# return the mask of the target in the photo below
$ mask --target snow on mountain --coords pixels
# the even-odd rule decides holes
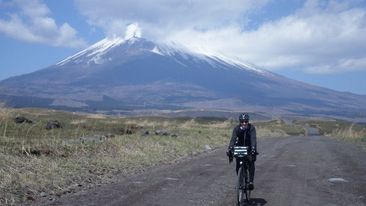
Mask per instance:
[[[71,62],[78,64],[79,63],[86,63],[81,61],[82,56],[83,57],[89,57],[86,62],[87,64],[92,63],[99,64],[101,63],[100,58],[105,54],[111,49],[125,42],[124,38],[117,37],[112,39],[106,38],[79,52],[57,63],[56,65],[61,66]]]
[[[105,62],[110,59],[103,57],[112,49],[124,43],[128,42],[131,44],[136,40],[141,37],[141,31],[137,24],[130,24],[127,29],[124,37],[119,36],[107,37],[102,40],[79,52],[74,55],[67,58],[57,63],[56,65],[62,66],[68,63],[72,62],[77,64],[80,63],[85,63],[89,64],[92,63],[97,64],[101,64]]]
[[[252,65],[244,62],[236,58],[230,58],[217,52],[208,50],[204,48],[188,48],[178,43],[173,42],[158,44],[148,41],[145,39],[141,38],[141,30],[136,22],[128,26],[124,37],[118,36],[108,37],[73,55],[64,59],[56,64],[58,66],[63,66],[67,64],[87,65],[92,64],[102,64],[110,62],[115,58],[119,58],[124,53],[112,54],[113,50],[119,47],[137,47],[141,50],[151,52],[163,56],[168,56],[172,57],[177,56],[181,57],[186,60],[201,61],[205,61],[215,67],[219,64],[227,64],[232,66],[237,69],[244,69],[253,71],[264,74],[271,74],[260,69],[259,69]],[[180,61],[176,60],[179,64],[185,64]]]
[[[155,46],[151,51],[152,52],[163,56],[165,55],[161,52],[159,48]]]
[[[133,47],[139,41],[138,47],[144,51],[151,52],[163,56],[179,56],[186,60],[191,59],[195,61],[205,61],[213,65],[213,66],[218,63],[231,65],[236,68],[247,69],[264,74],[270,74],[263,70],[259,69],[248,63],[243,62],[238,59],[230,58],[224,55],[211,51],[186,47],[182,45],[173,42],[162,44],[158,44],[151,42],[139,37],[136,32],[130,31],[123,37],[118,37],[106,38],[77,53],[76,54],[66,58],[55,65],[59,66],[63,66],[66,64],[101,64],[113,61],[113,58],[119,58],[118,55],[110,55],[114,49],[125,46],[126,47]]]

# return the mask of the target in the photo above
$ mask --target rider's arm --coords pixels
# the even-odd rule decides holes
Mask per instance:
[[[235,144],[237,137],[237,128],[239,127],[235,127],[233,130],[232,135],[228,148],[229,150],[233,148]]]
[[[252,148],[254,148],[256,152],[257,150],[257,141],[256,134],[256,130],[254,126],[252,126],[250,130],[251,136],[250,134],[251,140],[251,144]]]

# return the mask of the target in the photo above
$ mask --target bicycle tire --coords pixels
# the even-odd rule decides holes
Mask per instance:
[[[251,190],[249,190],[249,171],[247,167],[245,170],[245,197],[247,202],[251,201],[250,200]]]
[[[244,201],[243,202],[244,198],[244,190],[245,186],[243,185],[244,181],[244,178],[243,167],[240,167],[238,173],[238,180],[236,190],[237,188],[237,205],[240,206]]]

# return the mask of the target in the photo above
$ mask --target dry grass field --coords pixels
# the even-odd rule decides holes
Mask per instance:
[[[36,109],[10,109],[0,108],[0,205],[15,205],[42,197],[50,198],[75,191],[81,188],[93,187],[99,184],[110,183],[115,175],[126,175],[144,170],[156,165],[168,163],[190,155],[195,155],[202,152],[227,145],[236,120],[231,120],[216,118],[176,118],[154,117],[123,117],[96,115]],[[320,129],[324,134],[349,136],[358,141],[365,141],[365,129],[355,125],[338,127],[335,131],[330,125],[319,122],[297,122],[293,124],[287,124],[280,119],[267,122],[256,122],[258,137],[297,135],[305,135],[304,124],[312,124]],[[63,128],[46,129],[47,121],[58,120]],[[13,120],[18,116],[26,117],[33,123],[17,123]]]
[[[352,142],[359,144],[365,148],[366,148],[366,123],[354,123],[346,121],[340,120],[303,120],[299,121],[295,121],[294,124],[303,126],[304,125],[309,125],[309,126],[317,128],[319,131],[320,135],[335,137],[341,140]]]

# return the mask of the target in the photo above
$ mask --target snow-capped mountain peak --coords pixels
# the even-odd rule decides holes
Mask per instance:
[[[94,44],[82,51],[77,53],[76,54],[65,59],[56,64],[58,66],[63,66],[67,64],[79,65],[102,64],[113,61],[114,59],[123,58],[123,55],[131,54],[130,50],[135,55],[140,52],[150,52],[162,56],[170,57],[182,64],[182,58],[186,61],[197,61],[195,62],[204,61],[216,67],[218,65],[231,65],[232,68],[248,70],[263,74],[268,73],[238,59],[228,57],[217,52],[206,50],[202,48],[188,48],[183,45],[174,42],[166,43],[159,43],[159,44],[152,42],[140,37],[141,33],[137,27],[132,25],[126,32],[125,37],[112,37],[106,38]]]
[[[136,22],[128,26],[125,33],[125,37],[117,36],[115,35],[111,37],[107,37],[85,49],[57,63],[56,65],[60,66],[64,65],[68,63],[75,63],[77,64],[81,63],[85,63],[89,64],[92,63],[97,64],[101,64],[105,62],[105,58],[104,60],[103,57],[108,51],[118,46],[127,42],[131,45],[136,41],[141,38],[141,30]],[[106,58],[109,59],[111,58]]]

